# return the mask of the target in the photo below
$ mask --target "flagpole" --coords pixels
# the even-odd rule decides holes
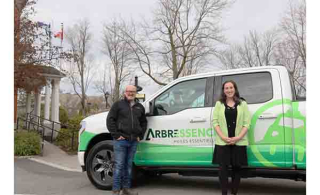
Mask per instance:
[[[63,39],[63,32],[64,34],[63,29],[63,23],[61,23],[61,35],[60,39],[61,39],[60,51],[60,56],[61,54],[63,51],[63,45],[62,47]],[[61,55],[60,57],[59,55],[59,69],[61,69],[62,63]]]
[[[62,49],[63,36],[64,32],[63,31],[63,23],[61,23],[61,47]]]
[[[51,32],[52,34],[51,29],[51,25],[49,22],[49,28],[48,26],[49,30],[48,29],[49,33],[49,58],[51,54],[52,56],[52,51],[53,53],[52,48],[52,36]]]

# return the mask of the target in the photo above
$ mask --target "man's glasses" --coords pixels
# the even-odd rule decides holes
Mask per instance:
[[[126,91],[126,93],[131,93],[135,94],[137,92],[135,91]]]

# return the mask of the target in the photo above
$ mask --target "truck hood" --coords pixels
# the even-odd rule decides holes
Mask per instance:
[[[93,115],[92,115],[86,118],[81,121],[82,128],[85,128],[85,131],[90,132],[96,134],[105,133],[109,132],[106,126],[106,121],[108,113],[108,111],[106,112],[101,113]]]

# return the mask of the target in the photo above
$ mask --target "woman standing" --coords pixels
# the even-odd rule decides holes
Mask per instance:
[[[232,178],[231,193],[235,195],[237,193],[240,182],[241,172],[240,174],[241,166],[248,166],[246,145],[248,144],[247,132],[249,128],[251,118],[247,104],[244,100],[240,98],[239,92],[236,83],[233,81],[227,81],[223,83],[220,100],[216,102],[215,108],[213,114],[213,119],[212,123],[215,130],[215,147],[213,157],[213,163],[219,165],[219,178],[222,190],[222,195],[227,195],[228,187],[228,167],[232,165]]]

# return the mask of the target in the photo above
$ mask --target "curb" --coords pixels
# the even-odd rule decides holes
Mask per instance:
[[[15,159],[27,159],[34,158],[37,156],[14,156]]]
[[[40,163],[56,168],[67,171],[73,172],[77,172],[82,173],[82,170],[73,169],[59,165],[52,163],[42,160],[30,157],[29,159],[36,162]]]

